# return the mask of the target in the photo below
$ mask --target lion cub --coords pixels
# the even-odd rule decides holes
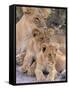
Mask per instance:
[[[36,77],[38,81],[42,81],[46,80],[50,81],[48,80],[53,81],[55,78],[56,73],[55,64],[55,59],[54,59],[56,56],[56,48],[54,46],[44,43],[41,47],[41,51],[37,57],[36,63],[37,61],[37,63],[35,71]],[[47,78],[44,74],[45,70],[48,75],[47,74]]]
[[[60,67],[59,69],[58,68],[59,66],[58,65],[59,65],[59,63],[61,63],[60,65],[62,65],[62,61],[63,61],[64,57],[62,58],[62,56],[60,55],[60,53],[57,54],[57,48],[53,45],[52,44],[46,44],[45,42],[44,44],[41,46],[41,51],[37,57],[37,60],[36,60],[36,69],[35,69],[35,74],[38,81],[52,81],[55,80],[56,75],[58,70],[59,71],[59,69],[63,68],[63,67]],[[59,61],[57,61],[58,59]],[[58,62],[60,62],[58,63]],[[58,56],[59,56],[59,57]],[[56,61],[57,61],[57,62]],[[63,64],[64,64],[64,63]],[[57,66],[56,66],[57,65]]]
[[[45,38],[44,31],[42,31],[38,29],[33,29],[32,34],[33,36],[30,40],[28,44],[28,45],[25,58],[24,59],[22,67],[21,67],[23,72],[27,72],[28,75],[33,75],[34,73],[35,68],[36,64],[36,56],[40,51],[40,47],[42,43],[43,43]]]

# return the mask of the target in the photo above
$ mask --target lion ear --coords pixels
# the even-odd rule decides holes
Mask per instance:
[[[43,13],[45,17],[45,18],[49,18],[48,17],[51,13],[51,9],[47,8],[46,10],[46,8],[42,8]]]
[[[46,44],[42,44],[41,47],[42,52],[44,53],[47,49],[47,45]]]
[[[33,29],[32,32],[33,37],[35,37],[39,35],[40,31],[37,29]]]
[[[24,14],[32,14],[34,12],[33,8],[29,7],[22,7],[22,10]]]

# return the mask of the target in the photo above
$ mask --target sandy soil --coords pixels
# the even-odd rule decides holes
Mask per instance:
[[[37,82],[36,78],[33,76],[32,77],[27,75],[26,74],[19,71],[19,66],[16,66],[16,83],[32,83]],[[56,78],[55,81],[65,81],[66,79],[66,74],[65,69],[62,73],[58,73]]]

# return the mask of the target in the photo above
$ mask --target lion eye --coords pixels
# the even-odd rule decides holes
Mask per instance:
[[[40,19],[37,17],[34,18],[34,23],[36,24],[40,23]]]
[[[48,55],[51,56],[51,53]]]
[[[38,21],[39,21],[39,18],[36,17],[35,20]]]
[[[43,37],[39,38],[42,40],[43,40]]]
[[[33,34],[34,38],[37,34],[35,33]]]

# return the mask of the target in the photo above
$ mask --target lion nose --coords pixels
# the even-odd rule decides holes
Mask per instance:
[[[49,71],[47,69],[43,71],[43,73],[44,75],[48,75],[49,73]]]

